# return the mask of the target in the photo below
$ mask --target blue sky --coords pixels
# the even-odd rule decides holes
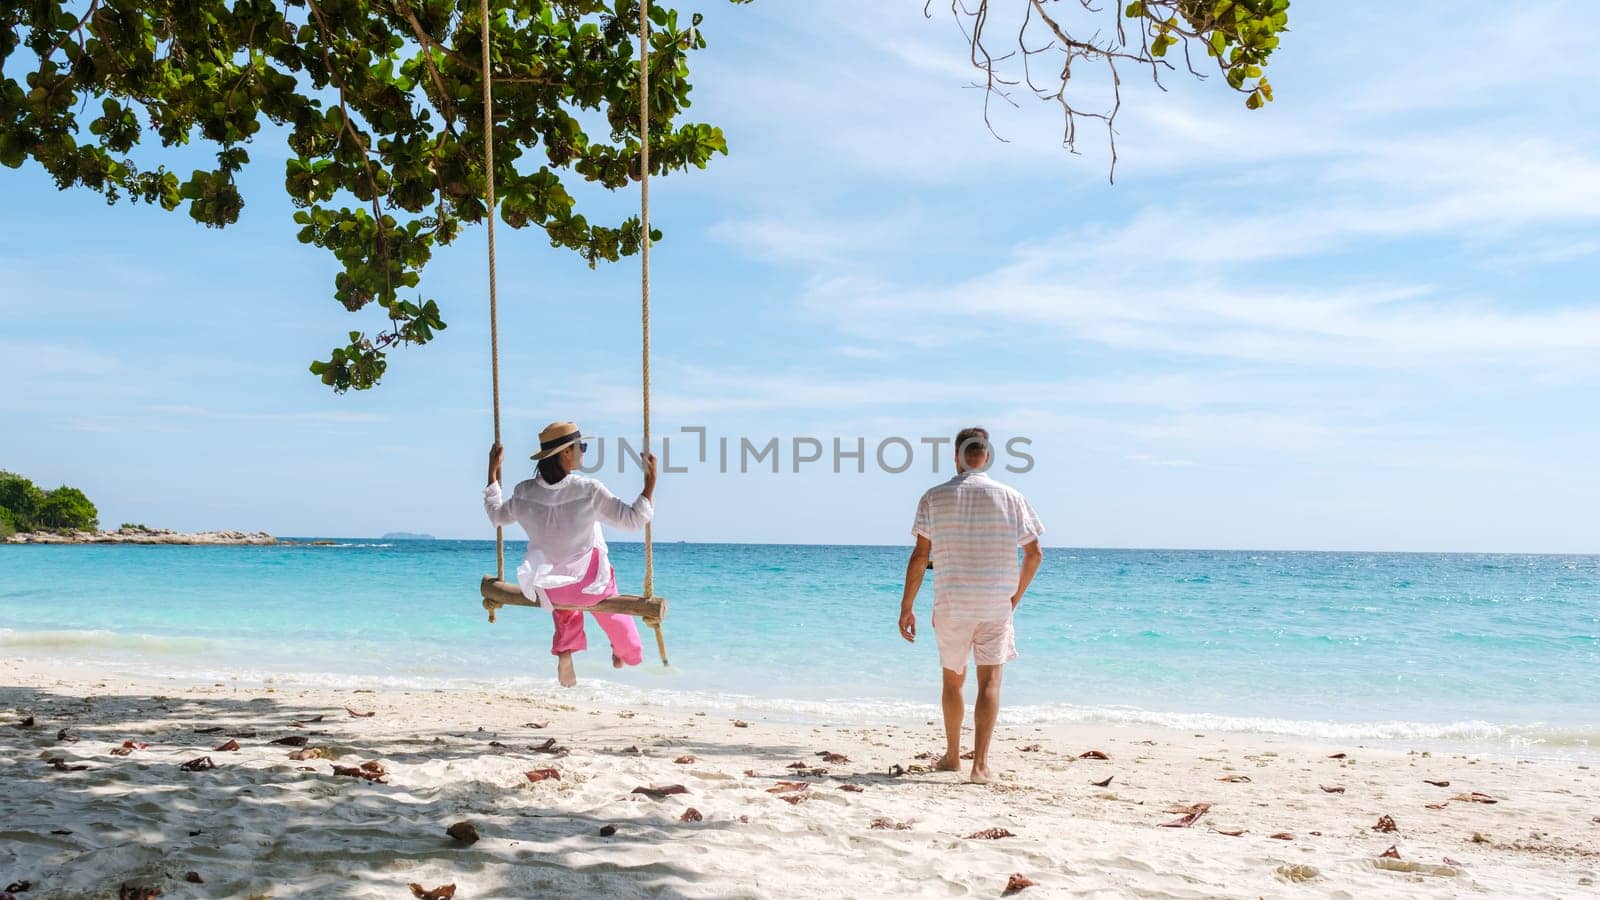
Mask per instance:
[[[1006,477],[1034,499],[1053,545],[1600,552],[1600,481],[1592,460],[1600,433],[1600,100],[1593,91],[1600,9],[1574,1],[1469,10],[1458,3],[1299,3],[1271,74],[1278,102],[1253,114],[1223,84],[1170,77],[1164,93],[1126,72],[1117,184],[1107,184],[1105,143],[1086,130],[1076,157],[1059,150],[1059,118],[1043,103],[995,109],[1004,144],[985,131],[962,36],[946,14],[923,18],[920,2],[766,2],[740,8],[706,1],[709,48],[697,58],[694,116],[724,127],[733,152],[707,170],[654,183],[652,214],[667,236],[654,255],[656,429],[784,441],[783,474],[720,474],[711,465],[663,478],[657,539],[902,543],[919,493],[935,478],[925,446],[904,475],[833,473],[827,461],[790,473],[789,440],[936,436],[973,422],[1032,441],[1033,470]],[[451,325],[432,346],[399,353],[379,390],[334,397],[304,369],[348,328],[376,328],[376,314],[347,315],[330,299],[331,260],[296,242],[281,184],[283,148],[255,145],[243,222],[210,232],[177,215],[56,192],[38,167],[0,171],[0,467],[87,489],[108,522],[346,536],[407,529],[456,538],[488,535],[477,499],[490,432],[484,256],[480,230],[436,258],[423,282]],[[527,230],[501,240],[502,356],[508,444],[528,448],[547,420],[575,418],[592,434],[638,435],[637,266],[631,261],[594,272]],[[597,209],[626,214],[636,194],[591,197]],[[620,494],[636,490],[636,475],[603,474]]]

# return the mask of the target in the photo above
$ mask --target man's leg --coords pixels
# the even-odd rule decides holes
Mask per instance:
[[[960,739],[964,716],[964,701],[963,694],[965,671],[955,672],[948,668],[942,668],[943,681],[942,696],[942,705],[947,745],[945,754],[936,762],[935,769],[943,771],[960,771]]]
[[[999,709],[1003,665],[977,665],[978,696],[975,706],[975,746],[971,780],[976,783],[988,783],[992,777],[988,763],[988,752]]]

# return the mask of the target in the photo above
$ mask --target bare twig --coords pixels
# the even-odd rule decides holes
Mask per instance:
[[[1214,33],[1230,34],[1225,24],[1209,11],[1180,0],[1146,0],[1128,16],[1119,0],[1103,7],[1095,0],[1077,0],[1077,7],[1090,14],[1111,16],[1115,29],[1108,37],[1097,31],[1087,36],[1068,25],[1057,4],[1066,0],[1008,0],[1021,5],[1023,18],[1015,34],[1015,50],[997,54],[988,41],[991,5],[1007,0],[949,0],[951,14],[969,45],[969,61],[983,76],[974,86],[985,90],[983,114],[985,126],[1001,140],[990,117],[990,104],[996,96],[1016,106],[1007,88],[1022,82],[1038,98],[1059,106],[1063,119],[1062,144],[1070,152],[1077,153],[1078,124],[1081,119],[1094,119],[1105,124],[1111,156],[1110,177],[1114,180],[1117,155],[1115,121],[1122,108],[1120,63],[1148,67],[1153,83],[1163,91],[1162,74],[1176,69],[1164,56],[1167,49],[1181,42],[1185,68],[1197,78],[1204,78],[1189,45],[1190,39],[1207,42]],[[1111,101],[1107,108],[1086,108],[1075,98],[1074,63],[1104,61],[1109,76]],[[1019,58],[1022,69],[1020,80],[1007,77],[1002,64]],[[1059,68],[1045,69],[1040,65],[1047,54],[1058,54]],[[1207,48],[1222,72],[1229,72],[1230,62]],[[1238,84],[1237,71],[1229,85],[1247,95],[1257,88]],[[926,0],[923,15],[932,16],[933,0]],[[1139,23],[1131,32],[1123,17]]]

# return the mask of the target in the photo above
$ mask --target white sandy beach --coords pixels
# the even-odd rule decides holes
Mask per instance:
[[[755,897],[1000,896],[1014,872],[1035,882],[1021,896],[1592,897],[1600,871],[1600,770],[1581,762],[1310,744],[1265,737],[1087,726],[1055,731],[1001,726],[994,760],[1003,782],[983,788],[918,768],[940,741],[937,726],[863,728],[787,724],[655,708],[575,708],[554,685],[536,694],[270,689],[105,676],[88,669],[55,670],[13,660],[0,663],[0,885],[30,881],[20,899],[116,897],[121,886],[159,887],[162,897],[409,897],[411,882],[430,889],[454,883],[457,897]],[[293,760],[282,738],[300,738],[334,757]],[[1190,828],[1159,827],[1196,802],[1212,805]],[[378,762],[387,775],[378,784],[332,770]],[[471,821],[481,839],[469,845],[448,837],[447,827]],[[633,790],[670,784],[686,791],[654,800]],[[202,756],[217,768],[186,773],[179,765]],[[535,782],[525,773],[548,768],[560,776]],[[1393,833],[1374,830],[1381,816],[1393,817]],[[996,827],[1011,837],[968,837]],[[1109,760],[1079,759],[1088,750],[1103,750]],[[556,754],[532,750],[553,739]],[[1499,802],[1470,802],[1473,791]]]

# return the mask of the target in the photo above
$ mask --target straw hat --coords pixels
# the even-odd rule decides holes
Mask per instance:
[[[577,425],[572,422],[555,422],[547,426],[539,433],[540,447],[539,451],[530,457],[534,460],[540,460],[558,453],[567,447],[581,440],[582,435]]]

